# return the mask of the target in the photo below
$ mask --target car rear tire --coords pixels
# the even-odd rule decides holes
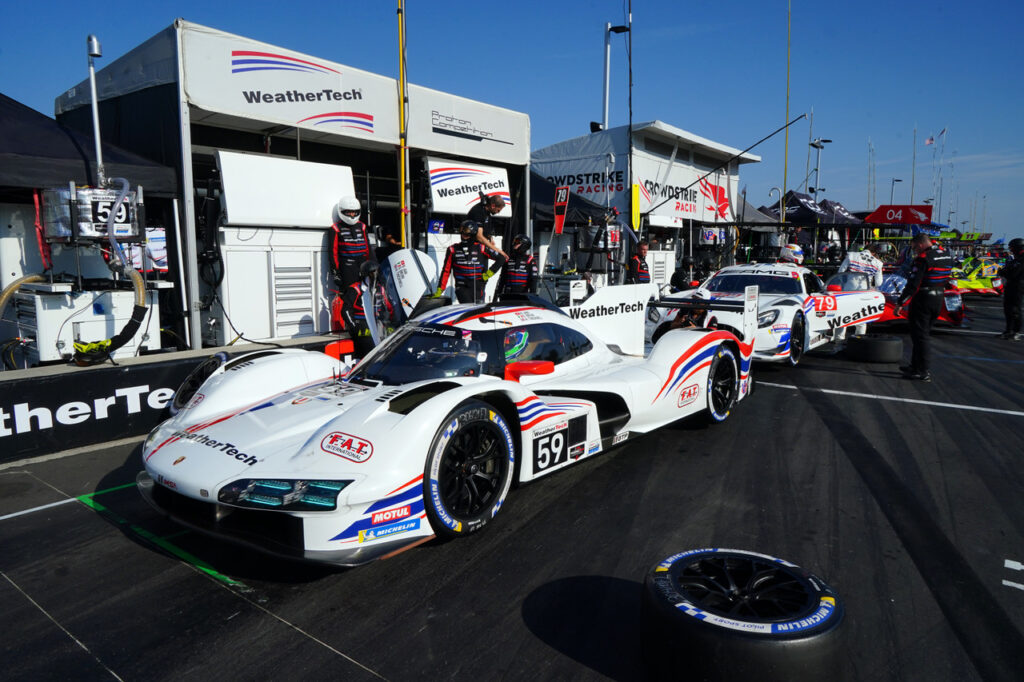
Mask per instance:
[[[793,320],[790,331],[790,354],[788,359],[790,366],[796,366],[802,358],[805,351],[806,339],[805,331],[806,327],[804,319],[802,315],[798,313]]]
[[[645,657],[652,679],[735,680],[817,680],[837,677],[840,646],[840,625],[845,610],[834,591],[819,578],[786,561],[758,553],[724,549],[697,549],[673,555],[652,568],[645,577],[642,606],[645,631]]]
[[[430,449],[424,473],[424,497],[427,516],[436,534],[441,537],[451,538],[469,534],[481,529],[498,513],[510,488],[514,470],[515,450],[510,430],[504,418],[490,405],[477,401],[469,401],[456,408],[446,419],[435,436]]]
[[[847,341],[846,348],[846,354],[851,359],[864,362],[879,363],[897,363],[903,360],[903,340],[899,337],[890,335],[868,334],[851,336]]]
[[[707,413],[708,421],[712,423],[720,423],[727,419],[738,397],[739,381],[738,367],[734,353],[727,346],[719,346],[712,361],[708,374],[707,397]]]

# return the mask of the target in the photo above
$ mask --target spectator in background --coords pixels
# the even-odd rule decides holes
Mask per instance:
[[[1017,341],[1022,339],[1021,329],[1022,325],[1022,298],[1024,298],[1024,239],[1014,237],[1008,245],[1010,256],[1005,265],[1000,269],[999,274],[1004,280],[1003,302],[1006,327],[1000,338]]]

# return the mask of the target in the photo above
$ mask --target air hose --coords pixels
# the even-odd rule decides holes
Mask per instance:
[[[145,318],[147,312],[145,288],[140,273],[129,265],[123,250],[116,240],[114,224],[118,210],[129,192],[129,182],[123,178],[112,178],[110,182],[119,182],[121,187],[116,200],[109,214],[107,225],[107,235],[112,257],[108,265],[112,271],[131,279],[135,295],[135,303],[130,319],[117,335],[101,341],[85,343],[81,342],[74,342],[75,353],[72,359],[77,366],[88,366],[105,361],[114,352],[133,338]]]

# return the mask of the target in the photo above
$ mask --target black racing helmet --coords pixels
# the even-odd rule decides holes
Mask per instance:
[[[529,254],[532,247],[532,241],[526,234],[518,234],[512,239],[511,248],[514,254],[525,255]]]
[[[1013,254],[1018,255],[1022,252],[1024,252],[1024,239],[1020,238],[1014,238],[1009,241],[1008,246],[1009,249]]]
[[[471,220],[464,220],[460,226],[460,235],[463,240],[467,240],[475,237],[479,227],[478,222]]]
[[[378,271],[379,267],[377,263],[369,260],[364,262],[360,265],[359,272],[360,279],[371,279],[375,277]]]

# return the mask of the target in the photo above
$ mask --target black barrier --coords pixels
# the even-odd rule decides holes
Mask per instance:
[[[167,408],[175,391],[191,370],[209,356],[190,354],[153,362],[114,366],[99,366],[39,376],[28,372],[17,378],[0,380],[0,463],[145,434],[170,415]],[[323,341],[293,346],[323,350]]]

